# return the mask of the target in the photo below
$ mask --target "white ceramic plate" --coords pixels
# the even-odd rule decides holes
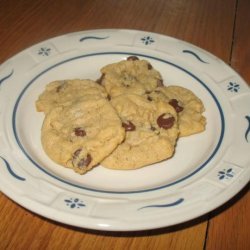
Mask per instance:
[[[51,39],[35,45],[18,54],[0,66],[0,187],[3,193],[22,206],[36,213],[56,221],[80,227],[102,230],[142,230],[168,226],[192,219],[210,211],[227,201],[248,183],[250,175],[250,93],[249,88],[241,77],[219,59],[205,51],[190,44],[170,37],[148,32],[128,30],[93,30],[69,34]],[[131,171],[118,171],[106,169],[100,165],[82,177],[71,170],[58,166],[45,155],[40,142],[40,131],[44,115],[35,111],[35,101],[48,82],[61,79],[84,78],[97,79],[100,75],[100,68],[109,63],[120,61],[131,55],[135,55],[150,62],[162,74],[165,84],[182,86],[191,90],[202,99],[206,108],[207,127],[205,132],[185,138],[179,139],[175,155],[172,159],[140,169]]]

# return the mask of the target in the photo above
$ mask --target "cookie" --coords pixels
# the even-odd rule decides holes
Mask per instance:
[[[192,91],[180,86],[163,86],[158,88],[150,93],[146,94],[148,99],[157,100],[161,100],[166,102],[173,106],[178,114],[178,118],[180,134],[181,137],[188,136],[194,134],[199,133],[205,130],[206,124],[206,118],[202,114],[205,110],[204,106],[202,102]]]
[[[107,97],[107,94],[104,88],[98,84],[94,81],[90,80],[83,80],[75,79],[73,80],[68,80],[56,81],[49,83],[46,87],[45,91],[41,94],[36,102],[36,107],[37,111],[42,112],[49,113],[50,109],[59,105],[63,105],[65,106],[69,105],[73,102],[88,95],[92,95],[95,98],[99,98],[99,96],[103,97]]]
[[[176,141],[178,136],[177,115],[175,110],[172,106],[165,102],[159,101],[151,101],[143,96],[132,94],[124,94],[111,99],[111,103],[122,120],[122,124],[126,132],[125,140],[107,157],[101,163],[104,167],[114,169],[135,169],[170,158],[174,153]]]
[[[160,74],[157,70],[153,69],[152,65],[146,60],[139,60],[136,56],[131,56],[124,60],[117,63],[109,64],[101,69],[102,76],[97,82],[104,86],[108,94],[112,97],[117,96],[123,94],[143,94],[146,92],[151,91],[158,87],[158,86],[162,86],[162,78]]]
[[[57,106],[53,108],[46,114],[41,133],[41,139],[44,150],[52,160],[59,164],[72,169],[79,174],[83,174],[97,165],[117,147],[123,140],[125,136],[125,132],[120,119],[108,100],[102,97],[97,98],[93,95],[88,95],[66,106]]]

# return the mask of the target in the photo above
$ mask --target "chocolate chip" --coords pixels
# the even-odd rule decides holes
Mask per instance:
[[[80,149],[82,148],[78,149],[74,152],[73,157],[73,159],[76,159],[79,155],[81,153],[82,149]]]
[[[62,87],[63,86],[58,86],[56,89],[57,94],[59,91],[60,93],[60,91]]]
[[[136,56],[129,56],[128,58],[127,56],[127,61],[135,61],[140,59]]]
[[[153,68],[151,64],[148,63],[148,70],[151,70]]]
[[[80,168],[84,167],[89,165],[92,160],[92,158],[90,154],[87,154],[86,158],[81,159],[78,163],[77,166]]]
[[[74,132],[76,136],[84,137],[86,134],[85,130],[83,128],[79,127],[78,127],[74,129]]]
[[[161,87],[164,86],[163,81],[162,79],[158,79],[157,82],[157,87]]]
[[[62,84],[56,88],[56,92],[58,93],[62,90],[64,86],[63,85],[65,84]]]
[[[178,101],[175,99],[171,99],[169,102],[169,103],[173,108],[174,106],[175,111],[178,113],[182,111],[183,111],[184,108],[180,106]]]
[[[149,96],[147,96],[147,100],[150,101],[154,100]]]
[[[66,83],[68,82],[65,81],[60,81],[60,85],[56,88],[56,92],[58,93],[64,89],[62,88],[64,88]]]
[[[160,128],[167,129],[171,128],[174,125],[175,119],[171,114],[169,114],[164,113],[157,118],[157,123]]]
[[[150,129],[153,131],[155,131],[157,129],[154,127],[152,125]]]
[[[110,102],[111,98],[111,97],[108,93],[107,98]]]
[[[104,80],[105,74],[102,74],[100,78],[95,81],[99,84],[102,84],[103,80]]]
[[[125,128],[125,131],[134,131],[136,128],[134,124],[130,121],[125,122],[127,123],[123,122],[122,125],[122,127]]]

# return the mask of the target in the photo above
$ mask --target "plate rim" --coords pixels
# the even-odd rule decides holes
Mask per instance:
[[[123,224],[117,225],[110,225],[110,227],[104,228],[99,225],[95,224],[90,226],[90,224],[80,225],[75,225],[73,226],[89,228],[100,230],[123,231],[127,231],[144,230],[157,228],[162,227],[169,226],[191,220],[212,210],[213,210],[227,201],[231,198],[243,188],[248,183],[250,174],[249,168],[248,170],[248,176],[242,177],[241,178],[242,181],[235,182],[227,187],[231,190],[232,188],[233,192],[227,192],[223,199],[217,202],[216,206],[212,205],[208,205],[212,202],[207,202],[207,209],[201,210],[200,214],[196,214],[191,218],[186,218],[186,220],[183,220],[176,223],[168,224],[164,222],[160,225],[153,227],[151,224],[151,228],[149,225],[143,227],[142,225],[131,226],[131,225],[126,228]],[[31,209],[27,203],[21,200],[16,198],[17,193],[11,190],[6,190],[5,186],[0,183],[0,186],[2,186],[2,189],[6,195],[22,206],[38,214],[56,221],[72,225],[66,221],[62,221],[60,217],[58,218],[54,211],[54,208],[48,206],[44,206],[51,210],[48,215],[41,214],[39,210],[36,205]],[[203,51],[209,54],[214,57],[214,55],[192,44],[182,40],[174,38],[169,36],[148,31],[144,31],[127,29],[95,29],[93,30],[89,30],[74,32],[66,34],[47,39],[41,42],[50,41],[56,38],[65,37],[66,35],[81,34],[85,34],[91,32],[100,32],[109,31],[113,32],[116,31],[120,31],[141,32],[152,34],[160,35],[160,36],[174,39],[177,41],[186,42],[184,43],[191,45],[189,46],[195,47],[194,46]],[[4,62],[0,67],[0,71],[1,73],[2,66],[6,65],[7,62],[13,59],[18,55],[22,53],[36,45],[42,43],[39,42],[23,50],[16,54],[12,57]],[[222,61],[225,65],[229,67],[234,73],[239,76],[235,71],[224,62]],[[35,203],[42,204],[37,201],[31,200]],[[0,158],[4,159],[1,155]],[[2,83],[0,80],[0,86]],[[73,216],[78,216],[77,214]]]

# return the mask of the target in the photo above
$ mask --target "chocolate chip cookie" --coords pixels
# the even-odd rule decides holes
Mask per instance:
[[[162,86],[151,92],[146,94],[147,98],[153,100],[161,100],[166,102],[170,104],[176,111],[178,115],[179,128],[181,137],[199,133],[205,130],[206,124],[206,118],[202,114],[205,110],[204,106],[202,102],[192,91],[180,86]]]
[[[141,96],[133,94],[123,94],[125,95],[120,95],[111,99],[111,103],[122,120],[122,125],[126,132],[125,140],[108,156],[102,161],[101,165],[113,169],[135,169],[170,158],[174,153],[176,141],[179,134],[177,116],[175,109],[169,104],[160,100],[148,100],[145,96]]]
[[[106,98],[100,96],[96,99],[96,95],[85,95],[84,97],[72,102],[68,105],[55,106],[46,114],[41,133],[41,139],[43,147],[48,156],[54,161],[59,164],[72,169],[79,174],[83,174],[97,165],[117,147],[123,140],[125,136],[125,130],[122,126],[121,121],[114,109]]]
[[[106,66],[101,69],[102,76],[96,81],[104,86],[106,90],[110,97],[117,96],[121,94],[143,94],[148,91],[151,91],[158,87],[163,85],[161,76],[159,72],[153,68],[149,62],[145,60],[140,60],[136,56],[131,56],[126,59],[117,63],[110,64]]]
[[[36,107],[37,111],[41,112],[41,111],[46,113],[50,111],[50,109],[59,105],[63,105],[65,106],[69,105],[73,102],[77,102],[79,99],[83,98],[88,95],[92,95],[94,99],[95,98],[99,98],[99,96],[103,97],[107,97],[107,94],[104,88],[98,84],[94,81],[90,80],[85,80],[76,79],[72,80],[68,80],[56,81],[49,83],[46,87],[45,91],[41,94],[36,102]]]

